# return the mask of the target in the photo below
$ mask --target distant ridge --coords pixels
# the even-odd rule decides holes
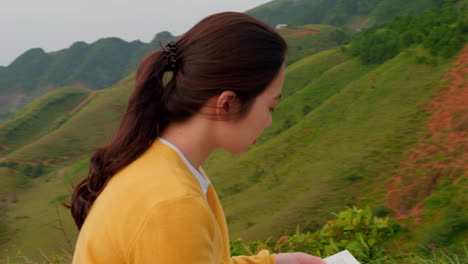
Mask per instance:
[[[22,54],[6,67],[0,67],[0,111],[17,110],[39,96],[60,87],[69,86],[88,88],[93,90],[106,88],[110,86],[134,71],[138,63],[145,55],[154,50],[160,49],[159,42],[166,43],[177,38],[168,32],[159,32],[151,42],[145,43],[138,41],[127,42],[119,38],[104,38],[90,44],[80,41],[73,44],[68,48],[53,52],[47,53],[42,49],[38,48],[31,49]]]
[[[414,13],[421,12],[433,6],[433,0],[415,0],[411,1],[403,0],[308,0],[274,0],[247,11],[246,13],[254,16],[273,26],[280,24],[292,24],[296,25],[307,24],[328,24],[338,26],[345,26],[351,29],[358,30],[363,27],[368,27],[375,23],[381,23],[392,19],[396,16],[403,13]]]

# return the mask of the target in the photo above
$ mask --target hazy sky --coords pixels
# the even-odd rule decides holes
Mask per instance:
[[[7,66],[18,56],[29,49],[38,47],[42,48],[47,52],[59,50],[68,47],[76,41],[83,41],[90,43],[104,37],[117,37],[130,41],[138,39],[145,42],[152,40],[155,34],[161,31],[168,31],[176,35],[180,35],[201,19],[211,14],[224,11],[236,11],[243,12],[264,3],[270,0],[122,0],[43,0],[39,1],[17,0],[0,0],[0,65]]]

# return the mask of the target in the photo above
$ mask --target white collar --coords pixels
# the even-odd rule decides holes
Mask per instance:
[[[162,139],[164,138],[159,137],[158,139],[164,144],[172,148],[179,155],[182,160],[199,182],[203,192],[206,198],[206,196],[207,190],[210,183],[209,179],[207,177],[202,174],[201,170],[198,170],[194,168],[179,149],[175,146],[166,140]]]

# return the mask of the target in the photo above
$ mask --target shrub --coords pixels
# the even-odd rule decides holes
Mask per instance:
[[[267,242],[263,243],[258,241],[243,244],[242,240],[236,240],[230,243],[233,254],[254,254],[262,249],[268,249],[273,252],[303,252],[321,257],[326,257],[347,249],[359,260],[363,263],[382,257],[385,250],[383,245],[394,233],[388,218],[381,218],[373,215],[370,208],[360,209],[353,207],[346,210],[336,215],[336,219],[328,221],[321,229],[315,232],[301,233],[298,227],[294,236],[283,236],[273,245],[269,246]]]

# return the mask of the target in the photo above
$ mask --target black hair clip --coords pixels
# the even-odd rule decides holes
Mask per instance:
[[[167,69],[172,71],[176,70],[177,66],[177,46],[175,42],[169,42],[163,49],[163,53],[166,59],[166,65]],[[162,49],[162,46],[160,42],[161,47]]]

